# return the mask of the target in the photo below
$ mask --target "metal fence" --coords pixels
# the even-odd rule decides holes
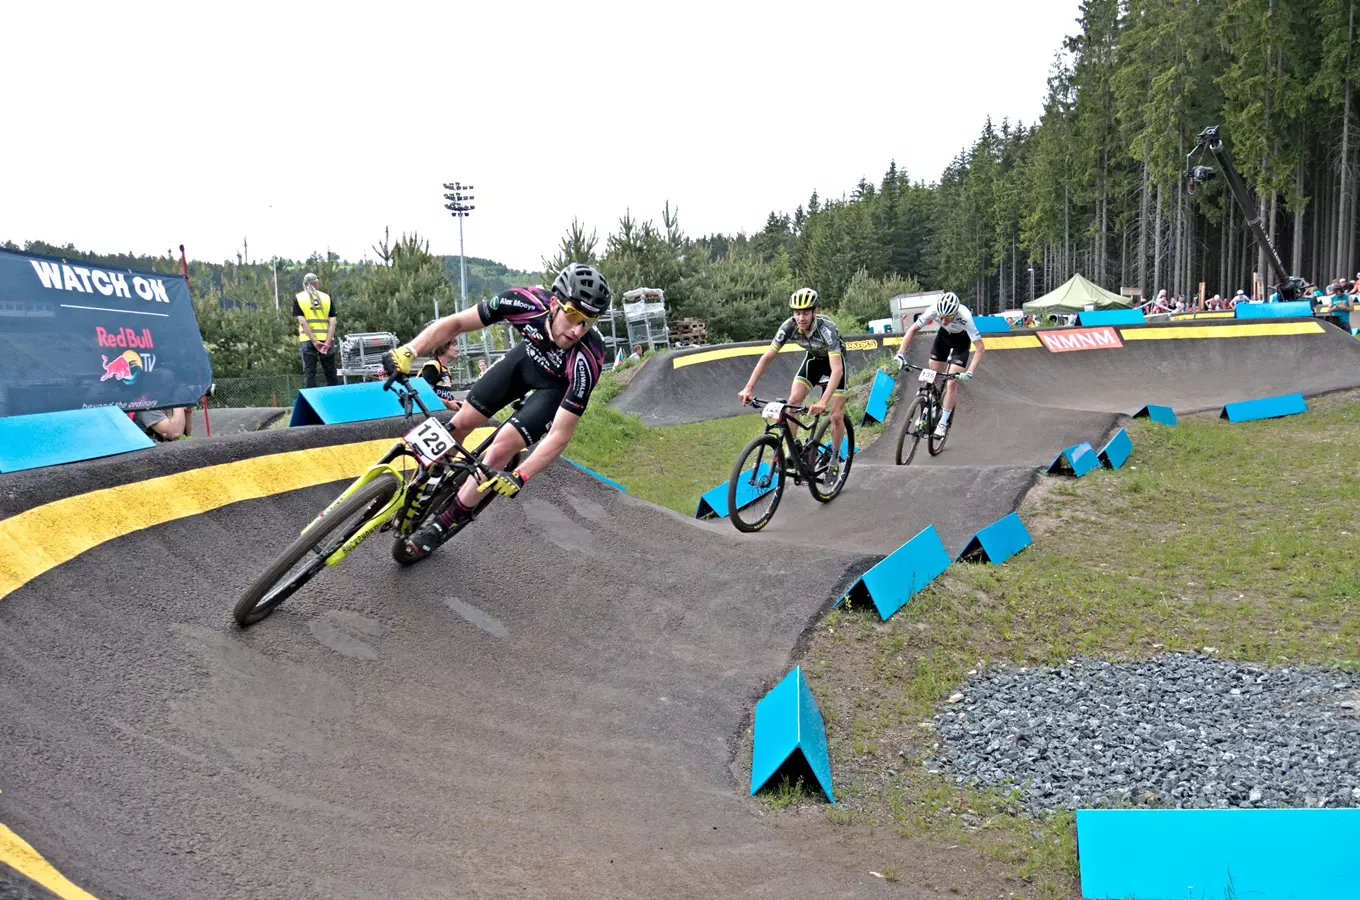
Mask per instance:
[[[222,378],[216,380],[213,396],[209,400],[209,407],[255,408],[266,407],[292,407],[298,390],[304,385],[301,373],[266,376]],[[325,384],[324,378],[320,378],[320,383]]]

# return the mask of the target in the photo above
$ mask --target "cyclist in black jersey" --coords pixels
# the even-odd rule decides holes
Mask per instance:
[[[791,316],[780,326],[770,346],[757,362],[750,378],[738,397],[746,404],[753,398],[755,386],[785,344],[791,339],[805,349],[806,353],[789,391],[788,404],[800,405],[815,384],[823,389],[818,400],[808,408],[812,414],[819,415],[827,411],[829,401],[832,430],[832,446],[839,448],[845,435],[844,408],[847,397],[844,366],[845,345],[837,327],[829,317],[817,314],[818,294],[813,288],[805,287],[794,292],[790,298]],[[827,478],[832,481],[839,476],[839,458],[838,454],[828,469]]]
[[[501,468],[518,452],[539,441],[532,454],[512,472],[504,472],[479,484],[469,477],[451,506],[409,537],[407,553],[415,558],[427,555],[467,521],[486,490],[493,490],[505,497],[515,497],[526,482],[546,467],[566,449],[604,366],[604,343],[593,323],[611,303],[611,291],[604,277],[591,266],[571,262],[559,273],[550,290],[534,287],[510,289],[472,308],[437,320],[409,343],[383,355],[384,371],[408,374],[414,359],[456,337],[498,322],[508,322],[518,330],[523,339],[480,377],[451,421],[451,434],[460,442],[510,402],[532,393],[498,433],[482,460],[492,470]]]

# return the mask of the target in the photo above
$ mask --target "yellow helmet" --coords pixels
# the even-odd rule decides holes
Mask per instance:
[[[815,308],[818,304],[818,296],[816,291],[808,286],[797,290],[791,295],[789,305],[790,309],[795,310],[801,310]]]

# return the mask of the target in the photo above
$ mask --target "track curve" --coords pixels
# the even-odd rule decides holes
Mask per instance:
[[[801,632],[864,568],[931,523],[955,552],[974,531],[1015,507],[1040,466],[1076,439],[1099,439],[1122,416],[1149,402],[1184,410],[1293,390],[1307,393],[1360,386],[1360,343],[1334,330],[1130,339],[1123,348],[1055,354],[1036,347],[997,350],[962,396],[959,425],[943,455],[902,468],[883,464],[893,429],[858,459],[845,493],[824,507],[793,488],[768,532],[741,537],[726,523],[697,523],[614,490],[564,463],[553,466],[516,502],[498,502],[475,527],[422,566],[401,570],[376,540],[248,632],[229,625],[231,601],[271,555],[334,495],[336,478],[318,473],[312,487],[250,494],[249,473],[295,451],[308,467],[346,452],[368,461],[370,443],[399,433],[393,422],[244,434],[155,448],[153,453],[0,478],[0,767],[0,817],[81,888],[100,898],[603,896],[859,897],[884,895],[890,888],[760,819],[733,773],[738,741],[758,696],[783,674]],[[155,488],[159,515],[109,541],[94,540],[108,518],[143,523],[119,487]],[[31,885],[0,864],[0,888]]]

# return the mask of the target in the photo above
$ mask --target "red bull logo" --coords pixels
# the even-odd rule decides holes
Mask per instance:
[[[138,377],[146,368],[142,357],[133,350],[127,350],[110,361],[107,356],[102,356],[104,372],[100,379],[101,382],[112,379],[116,379],[127,385],[131,385],[135,383]]]
[[[154,347],[154,341],[149,328],[143,328],[139,333],[130,328],[124,327],[115,332],[111,332],[102,327],[96,327],[96,334],[97,342],[100,347],[115,348],[150,349]]]

